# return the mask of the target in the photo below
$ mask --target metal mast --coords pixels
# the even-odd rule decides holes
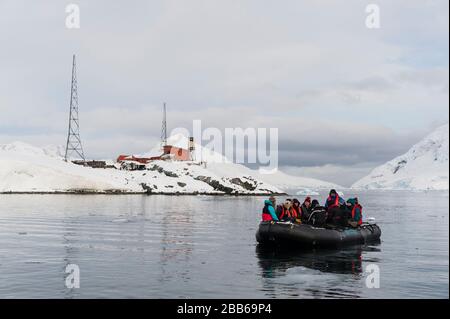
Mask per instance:
[[[66,146],[65,155],[65,161],[69,160],[73,154],[85,161],[85,158],[81,142],[79,131],[78,103],[77,83],[76,72],[76,66],[75,55],[73,55],[72,75],[71,86],[70,110],[69,117],[69,126]]]
[[[167,131],[166,114],[166,103],[163,103],[163,116],[161,132],[161,140],[162,146],[166,146],[167,144]]]

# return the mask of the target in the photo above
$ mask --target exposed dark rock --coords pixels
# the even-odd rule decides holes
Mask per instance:
[[[177,174],[169,171],[165,171],[165,170],[163,171],[166,176],[171,177],[179,177]]]
[[[176,173],[169,171],[165,170],[161,167],[157,165],[153,165],[149,167],[148,170],[154,171],[158,171],[159,173],[164,174],[169,177],[179,177]]]
[[[251,183],[248,181],[243,181],[239,178],[232,178],[230,181],[230,182],[243,188],[250,191],[254,191],[257,187],[255,184]]]
[[[142,183],[140,184],[143,189],[148,193],[146,194],[151,194],[153,190],[152,189],[151,187],[144,183]]]
[[[231,194],[235,192],[235,190],[220,183],[220,181],[214,180],[210,177],[202,176],[198,176],[194,178],[196,179],[206,183],[211,186],[215,190],[223,192],[227,194]]]
[[[407,162],[406,160],[401,160],[403,161],[399,161],[397,165],[394,169],[393,174],[397,173],[399,169],[400,170],[403,166],[404,167]]]

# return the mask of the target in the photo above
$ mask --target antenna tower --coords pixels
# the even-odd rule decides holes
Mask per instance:
[[[161,131],[161,142],[162,146],[166,146],[167,144],[167,130],[166,113],[166,103],[163,103],[163,117]]]
[[[81,142],[79,131],[78,103],[77,81],[76,74],[76,64],[75,55],[73,55],[72,75],[71,86],[70,110],[69,117],[69,126],[66,146],[65,155],[65,161],[69,160],[73,154],[85,161],[85,158]]]

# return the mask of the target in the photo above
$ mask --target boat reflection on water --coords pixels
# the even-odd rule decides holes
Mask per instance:
[[[293,250],[292,247],[287,248],[275,247],[265,247],[257,244],[256,251],[259,265],[262,271],[262,276],[268,278],[274,277],[278,273],[294,267],[304,267],[328,273],[341,274],[351,274],[358,275],[364,272],[362,265],[363,259],[362,257],[364,252],[375,251],[380,251],[379,248],[372,246],[357,246],[339,250],[315,250],[311,251],[297,250]],[[366,259],[365,262],[379,262],[375,259]]]
[[[364,295],[366,273],[365,266],[369,263],[378,263],[379,259],[371,257],[371,252],[381,251],[375,246],[359,246],[338,250],[327,250],[303,251],[270,247],[264,247],[259,244],[256,248],[256,253],[261,270],[262,288],[268,298],[358,298]]]

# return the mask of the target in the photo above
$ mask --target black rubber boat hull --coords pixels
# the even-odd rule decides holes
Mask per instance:
[[[381,231],[378,225],[374,224],[364,224],[357,228],[334,229],[320,228],[305,224],[300,224],[269,222],[261,222],[256,235],[256,239],[260,244],[267,245],[294,245],[300,248],[329,247],[339,247],[355,245],[362,245],[370,243],[376,243],[380,241]]]

